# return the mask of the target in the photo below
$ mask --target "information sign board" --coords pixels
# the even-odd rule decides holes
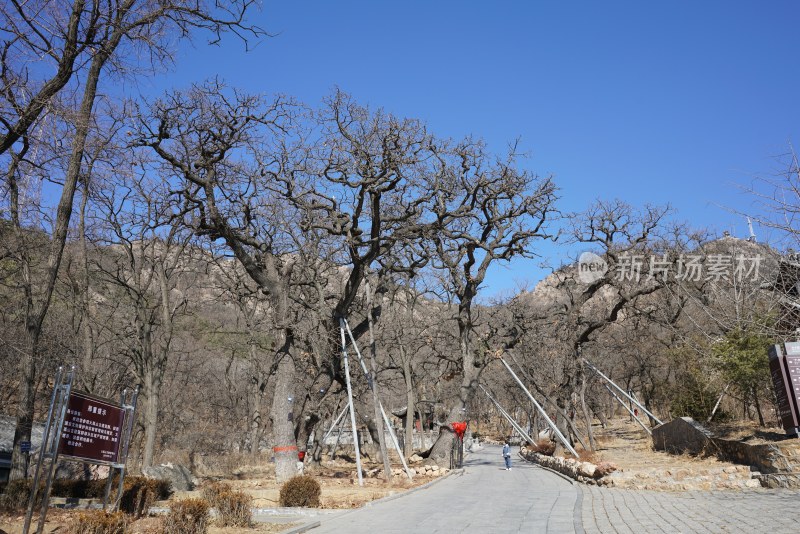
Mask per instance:
[[[798,401],[800,397],[800,343],[793,342],[772,346],[769,351],[769,363],[778,406],[779,415],[783,428],[790,434],[796,434],[800,425],[800,405]]]
[[[122,407],[106,399],[79,392],[71,392],[67,405],[65,417],[59,445],[59,453],[73,458],[91,462],[114,463],[118,461],[125,411]]]

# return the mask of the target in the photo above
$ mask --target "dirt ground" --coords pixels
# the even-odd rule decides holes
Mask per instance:
[[[364,486],[359,486],[355,463],[344,458],[332,461],[326,460],[319,466],[308,466],[305,473],[315,477],[321,486],[321,509],[345,509],[359,507],[368,502],[396,494],[431,481],[443,475],[417,474],[412,481],[398,471],[403,467],[397,457],[392,465],[396,473],[390,484],[375,475],[382,474],[382,465],[368,460],[363,462]],[[201,481],[197,489],[190,492],[176,492],[170,500],[202,496],[203,483],[212,480],[221,480],[252,496],[255,508],[278,508],[280,485],[275,481],[273,465],[267,463],[260,465],[247,465],[236,468],[229,476],[213,476]],[[212,522],[208,534],[233,534],[242,532],[256,534],[277,533],[291,528],[294,524],[255,523],[251,529],[215,527]],[[78,510],[67,511],[51,508],[48,512],[45,533],[63,533],[68,525],[76,520]],[[24,514],[0,515],[0,534],[21,534],[24,521]],[[132,534],[151,534],[157,531],[158,518],[146,518],[132,523],[127,531]],[[159,507],[168,507],[170,501],[163,501],[155,504]]]
[[[406,475],[399,472],[402,466],[398,458],[394,457],[392,463],[395,473],[390,484],[375,475],[382,475],[382,465],[369,461],[363,462],[364,485],[359,487],[355,463],[346,459],[338,459],[333,461],[323,460],[321,466],[306,466],[305,474],[313,476],[321,485],[321,509],[343,509],[359,507],[368,502],[396,494],[431,481],[439,476],[425,475],[419,472],[410,481]],[[276,481],[269,467],[240,467],[235,478],[225,480],[237,489],[252,495],[254,499],[254,506],[260,508],[273,508],[279,506],[279,496],[280,486]],[[413,469],[422,471],[419,466],[409,465]],[[190,496],[189,492],[181,495]]]
[[[235,534],[239,533],[252,534],[277,534],[298,524],[280,524],[258,523],[247,529],[239,527],[217,527],[212,524],[208,530],[208,534]],[[44,530],[45,534],[63,534],[68,526],[75,521],[78,512],[52,509],[48,511]],[[0,515],[0,534],[22,534],[24,523],[24,515],[14,514],[16,515]],[[144,518],[130,524],[126,532],[130,534],[155,534],[159,532],[158,525],[158,518]],[[37,523],[35,517],[31,527],[31,532],[35,531]]]
[[[653,463],[672,463],[687,459],[694,463],[719,463],[715,458],[698,458],[685,455],[675,455],[653,450],[652,440],[638,424],[627,419],[615,419],[606,430],[595,426],[595,432],[598,437],[598,455],[604,459],[631,468],[641,465],[649,465]],[[781,429],[760,427],[754,422],[737,422],[724,424],[704,425],[715,437],[745,442],[749,444],[772,443],[788,440],[797,440],[797,437],[789,436]]]

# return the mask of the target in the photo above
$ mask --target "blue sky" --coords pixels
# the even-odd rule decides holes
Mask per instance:
[[[207,47],[201,38],[180,50],[174,70],[142,83],[143,92],[181,86],[218,75],[230,84],[256,92],[289,94],[315,105],[336,86],[354,95],[360,102],[424,120],[437,135],[457,137],[472,134],[485,138],[498,152],[517,136],[531,156],[526,165],[540,174],[553,174],[561,192],[561,210],[580,210],[596,198],[620,198],[636,205],[672,203],[679,217],[697,226],[746,236],[746,222],[722,207],[747,210],[752,200],[733,186],[778,169],[773,158],[786,151],[790,142],[800,143],[800,122],[797,24],[800,20],[800,3],[795,1],[611,2],[366,2],[267,2],[253,20],[275,35],[246,54],[241,43],[229,37],[220,47]],[[519,281],[536,281],[543,276],[535,262],[515,262],[511,268],[495,269],[488,282],[488,295],[509,290]],[[543,252],[557,265],[566,253],[548,246]]]

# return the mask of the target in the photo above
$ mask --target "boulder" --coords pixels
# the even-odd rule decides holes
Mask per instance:
[[[582,462],[578,467],[578,474],[582,476],[590,478],[594,478],[597,470],[596,466],[594,464],[587,462]]]
[[[652,435],[654,448],[675,454],[689,453],[695,455],[706,453],[714,449],[711,432],[689,417],[681,417],[653,428]]]
[[[142,469],[142,474],[148,478],[169,481],[173,491],[190,491],[194,489],[195,485],[194,478],[188,468],[182,465],[168,463],[155,466],[147,467]]]

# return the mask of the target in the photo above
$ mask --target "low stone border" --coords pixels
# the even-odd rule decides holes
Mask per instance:
[[[571,479],[585,484],[603,486],[610,485],[613,483],[605,476],[616,470],[616,466],[609,463],[604,463],[600,465],[596,465],[589,462],[582,462],[578,460],[570,458],[555,457],[547,456],[524,448],[520,450],[520,456],[526,460],[561,474]]]
[[[299,526],[288,529],[281,532],[281,534],[301,534],[318,527],[321,525],[321,521],[312,521]]]

